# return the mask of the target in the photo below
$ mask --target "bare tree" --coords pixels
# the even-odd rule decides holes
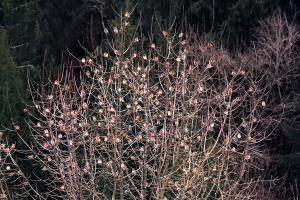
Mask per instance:
[[[258,199],[277,198],[272,191],[278,188],[274,185],[275,177],[271,177],[266,170],[271,159],[263,141],[269,139],[276,127],[293,108],[288,96],[280,94],[280,99],[275,94],[274,88],[285,80],[298,79],[299,72],[295,73],[297,56],[294,47],[299,35],[297,27],[290,24],[278,14],[263,22],[257,42],[245,53],[237,53],[233,56],[222,47],[216,45],[206,37],[201,37],[193,32],[183,33],[160,27],[160,37],[164,39],[166,46],[159,47],[153,41],[153,33],[149,34],[148,40],[136,31],[133,36],[127,34],[126,23],[131,14],[126,11],[125,16],[120,14],[122,26],[113,29],[115,39],[106,39],[108,49],[98,49],[94,52],[87,52],[87,56],[81,60],[83,69],[79,84],[69,72],[53,82],[49,80],[47,92],[41,93],[32,87],[31,92],[34,105],[28,105],[26,109],[38,122],[27,122],[31,129],[32,143],[27,145],[29,150],[22,150],[30,159],[39,164],[48,177],[36,179],[47,186],[48,192],[40,193],[31,185],[12,155],[14,151],[18,151],[15,146],[2,145],[1,173],[4,177],[1,186],[3,198],[12,199],[16,197],[14,193],[7,194],[5,182],[19,180],[20,184],[15,187],[24,193],[18,195],[24,199],[27,195],[33,199],[157,199]],[[279,45],[267,39],[274,29],[272,37]],[[18,133],[19,126],[15,125],[15,130],[9,130]],[[272,19],[281,25],[273,25]],[[289,65],[284,70],[282,65]]]
[[[264,20],[260,21],[260,27],[255,30],[255,40],[250,48],[248,48],[244,53],[236,52],[232,56],[221,47],[217,53],[212,53],[213,50],[206,47],[212,40],[210,36],[200,37],[194,33],[192,37],[195,44],[191,47],[191,55],[197,63],[210,60],[216,60],[217,64],[208,72],[211,74],[205,82],[210,87],[219,95],[228,88],[233,92],[228,95],[221,95],[224,102],[222,106],[235,104],[230,112],[224,111],[232,114],[232,118],[227,118],[231,123],[227,123],[228,133],[234,132],[246,137],[255,139],[255,144],[247,143],[240,141],[233,141],[231,145],[239,146],[243,152],[251,155],[253,159],[249,162],[239,159],[240,166],[244,169],[237,173],[241,177],[232,187],[236,189],[241,181],[255,192],[252,193],[256,195],[255,199],[273,199],[276,197],[280,198],[281,187],[273,185],[273,181],[279,184],[283,184],[276,175],[276,170],[270,168],[274,166],[274,160],[269,153],[270,149],[265,145],[266,141],[276,138],[274,132],[282,126],[290,126],[294,124],[298,118],[295,114],[297,104],[299,104],[299,92],[296,86],[299,82],[299,69],[297,65],[299,58],[298,54],[299,50],[296,44],[300,36],[298,26],[293,22],[290,23],[285,15],[278,10],[270,17]],[[219,106],[219,112],[223,107]],[[271,181],[268,184],[267,179]],[[265,180],[260,182],[256,180]]]

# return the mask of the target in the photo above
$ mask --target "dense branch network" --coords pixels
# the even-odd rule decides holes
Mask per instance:
[[[4,181],[19,180],[18,191],[23,191],[20,195],[43,199],[48,197],[71,199],[232,199],[253,199],[261,197],[256,191],[266,186],[264,182],[270,182],[274,180],[261,179],[265,174],[264,168],[270,160],[263,146],[263,141],[269,138],[280,119],[276,117],[282,110],[275,101],[271,89],[275,84],[268,79],[268,71],[255,67],[261,60],[253,61],[255,54],[232,57],[229,53],[193,33],[187,34],[162,31],[160,37],[164,39],[166,45],[160,48],[150,37],[147,41],[135,31],[133,37],[127,34],[126,24],[131,14],[126,12],[121,28],[114,27],[114,39],[106,39],[109,49],[95,52],[87,52],[87,56],[81,60],[83,70],[78,83],[69,72],[63,74],[61,78],[48,83],[49,89],[44,94],[31,88],[33,104],[25,109],[35,120],[29,123],[33,143],[27,145],[29,150],[23,151],[29,159],[37,163],[48,176],[37,180],[47,186],[48,192],[40,194],[31,186],[12,155],[16,151],[15,146],[2,145],[1,173]],[[17,132],[20,127],[16,125],[12,131]],[[110,32],[105,29],[107,37]],[[5,192],[2,186],[3,196]]]

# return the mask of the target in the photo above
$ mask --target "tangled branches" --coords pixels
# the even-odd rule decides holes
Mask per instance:
[[[48,82],[50,90],[45,94],[31,89],[34,105],[29,105],[26,109],[36,122],[29,122],[33,144],[27,144],[29,150],[22,150],[29,160],[33,160],[47,174],[47,178],[37,179],[46,185],[48,192],[40,193],[31,185],[12,155],[14,151],[20,151],[12,146],[2,145],[1,151],[4,156],[1,163],[1,170],[4,182],[13,179],[20,182],[16,190],[22,191],[22,197],[30,196],[34,199],[47,199],[48,195],[54,199],[189,199],[257,199],[270,197],[270,193],[260,192],[273,188],[274,179],[267,176],[266,168],[270,160],[263,142],[268,139],[282,118],[281,108],[273,93],[274,81],[270,81],[268,74],[273,68],[272,62],[265,70],[265,62],[256,55],[260,47],[256,46],[244,55],[232,56],[221,47],[217,47],[194,34],[174,33],[169,30],[161,30],[160,38],[165,41],[160,48],[154,41],[152,33],[147,41],[143,35],[138,36],[137,32],[129,36],[125,26],[113,29],[114,39],[106,39],[109,50],[98,49],[94,52],[87,52],[87,56],[81,60],[82,72],[79,85],[67,72],[61,79]],[[129,20],[130,14],[125,12],[125,23]],[[292,111],[292,106],[283,108],[287,112]],[[110,32],[105,29],[107,37]],[[2,186],[3,196],[5,192]]]

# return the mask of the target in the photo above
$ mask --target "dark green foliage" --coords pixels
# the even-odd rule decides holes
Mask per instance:
[[[251,38],[250,37],[250,30],[258,25],[257,21],[271,14],[278,7],[279,0],[237,0],[213,0],[215,1],[207,0],[198,0],[200,1],[192,2],[187,5],[187,11],[186,13],[188,17],[189,23],[197,25],[197,30],[208,32],[212,30],[218,33],[224,42],[227,42],[227,46],[232,49],[244,42],[249,43]]]
[[[234,38],[235,36],[239,36],[240,40],[247,42],[251,41],[250,40],[250,29],[258,25],[257,21],[269,15],[274,12],[278,5],[278,1],[270,0],[243,1],[239,0],[231,6],[230,11],[230,15],[228,19],[227,19],[225,23],[223,22],[221,26],[225,31],[225,37]]]
[[[20,72],[16,67],[16,63],[9,48],[8,43],[8,32],[4,30],[0,30],[0,128],[3,132],[3,135],[0,139],[1,143],[15,144],[17,148],[26,150],[27,148],[19,137],[17,132],[9,130],[13,130],[15,125],[17,125],[20,127],[19,134],[25,141],[29,141],[30,139],[28,126],[26,122],[30,119],[27,114],[22,110],[25,108],[24,103],[29,99],[29,93],[26,84],[22,80]],[[20,166],[27,168],[28,166],[28,171],[26,171],[26,174],[30,174],[33,169],[30,162],[18,160],[24,158],[24,155],[17,153],[16,152],[13,156]]]
[[[12,128],[12,125],[15,123],[21,127],[22,135],[26,135],[25,133],[28,128],[25,122],[26,118],[24,112],[23,114],[24,104],[23,104],[29,97],[29,93],[26,87],[26,84],[22,81],[20,73],[16,67],[16,63],[10,51],[9,47],[7,43],[7,32],[4,30],[0,30],[0,91],[0,115],[1,125],[8,128]],[[9,134],[10,140],[12,140],[12,135],[14,134]],[[3,127],[0,128],[3,129]]]
[[[98,20],[101,19],[100,13],[102,12],[103,2],[101,1],[85,1],[81,0],[71,1],[67,0],[65,1],[54,0],[52,1],[42,1],[38,4],[43,12],[43,20],[47,28],[44,33],[45,37],[40,48],[41,50],[45,48],[49,49],[49,55],[52,55],[54,61],[57,65],[61,63],[63,58],[62,56],[68,57],[69,56],[67,48],[76,56],[84,55],[84,52],[80,46],[78,41],[89,50],[91,50],[99,44],[100,34],[99,27],[101,27],[101,22]],[[93,32],[92,36],[94,45],[93,45],[90,31],[91,29],[91,18],[93,15]]]
[[[42,13],[39,8],[36,0],[28,0],[16,1],[18,0],[11,1],[7,0],[3,0],[0,4],[2,9],[0,13],[0,25],[4,27],[8,31],[9,39],[9,44],[15,54],[16,58],[16,63],[19,65],[24,65],[33,63],[29,62],[37,57],[38,57],[37,48],[43,38],[42,27],[41,28]]]
[[[276,142],[278,143],[274,145],[278,145],[276,149],[276,153],[280,155],[278,161],[279,165],[278,170],[282,175],[286,175],[286,187],[289,188],[287,196],[291,197],[295,194],[298,189],[298,193],[300,189],[299,181],[300,179],[300,133],[299,125],[296,125],[296,126],[292,128],[288,128],[284,129],[284,135],[280,134],[278,139],[282,141]]]

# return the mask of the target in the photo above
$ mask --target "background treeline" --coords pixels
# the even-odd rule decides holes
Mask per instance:
[[[89,52],[102,45],[101,41],[104,37],[104,26],[112,33],[116,18],[114,10],[127,12],[138,3],[130,18],[131,21],[136,22],[140,21],[143,28],[143,34],[148,35],[153,17],[154,23],[159,22],[165,30],[174,23],[174,28],[178,30],[184,30],[188,28],[193,31],[203,33],[213,33],[219,41],[232,51],[238,50],[243,51],[254,39],[251,30],[258,25],[257,21],[271,15],[275,10],[280,9],[287,14],[291,21],[295,19],[299,23],[300,15],[294,15],[299,11],[300,2],[291,0],[162,0],[130,0],[126,1],[116,0],[53,0],[49,1],[29,0],[1,0],[0,5],[0,123],[5,127],[13,126],[12,121],[23,122],[22,133],[25,139],[29,140],[26,122],[30,119],[23,112],[23,103],[31,100],[28,90],[28,75],[40,85],[56,72],[69,65],[76,65],[76,61],[68,52],[79,58],[85,56],[85,52],[80,45],[81,43]],[[300,135],[299,126],[296,121],[294,124],[284,125],[277,128],[276,136],[268,144],[276,162],[270,168],[280,177],[286,177],[286,187],[292,186],[289,195],[296,191],[296,180],[300,180]],[[28,163],[24,161],[24,166],[28,166],[28,174],[32,172],[41,173]],[[8,135],[7,140],[16,141],[16,135]],[[296,116],[300,114],[300,105],[294,105],[298,107],[299,113],[292,113]],[[155,26],[157,32],[161,31]],[[16,144],[21,145],[21,141]]]

